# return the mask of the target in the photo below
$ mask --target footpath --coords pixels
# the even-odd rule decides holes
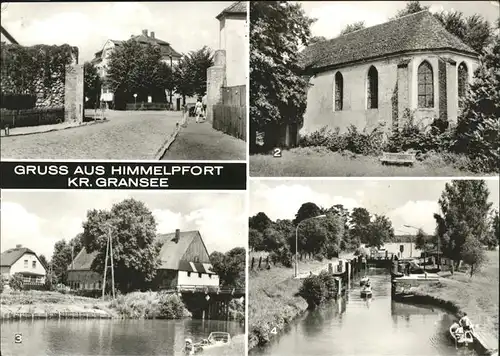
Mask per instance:
[[[246,142],[216,130],[212,126],[210,122],[204,121],[196,123],[194,118],[190,117],[180,130],[175,140],[165,152],[161,160],[246,160]]]

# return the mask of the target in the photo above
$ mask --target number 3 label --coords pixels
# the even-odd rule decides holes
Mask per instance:
[[[281,153],[281,149],[279,148],[275,148],[273,151],[273,157],[280,158],[282,156]]]
[[[15,343],[22,343],[22,334],[20,333],[16,333],[15,336]]]

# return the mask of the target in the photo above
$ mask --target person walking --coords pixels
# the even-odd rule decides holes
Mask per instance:
[[[203,105],[200,98],[198,98],[197,103],[196,101],[195,107],[196,123],[200,122],[199,121],[200,116],[202,116],[203,110]]]

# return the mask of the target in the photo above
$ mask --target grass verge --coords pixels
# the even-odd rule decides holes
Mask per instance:
[[[461,168],[466,165],[465,157],[454,155],[429,155],[422,161],[417,161],[412,167],[394,166],[385,166],[380,163],[378,157],[358,155],[348,151],[340,152],[333,152],[323,147],[308,147],[283,150],[280,159],[268,154],[256,154],[250,156],[250,176],[340,176],[344,177],[355,176],[466,176],[486,175],[473,173]]]

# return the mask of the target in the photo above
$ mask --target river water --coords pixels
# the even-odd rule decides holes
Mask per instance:
[[[456,355],[469,356],[476,355],[474,351],[464,348],[456,349],[454,343],[448,337],[448,329],[455,317],[441,310],[425,306],[416,306],[391,301],[391,289],[390,276],[386,270],[370,269],[367,273],[370,277],[374,297],[368,300],[361,299],[359,281],[354,280],[346,297],[323,306],[300,317],[268,345],[250,350],[250,355],[297,356],[325,356],[336,355],[361,356],[379,355],[411,356]]]
[[[219,331],[229,332],[233,338],[244,333],[244,327],[237,322],[230,322],[210,320],[92,320],[64,319],[66,320],[5,321],[1,323],[1,355],[29,356],[48,355],[133,355],[182,355],[182,350],[185,338],[191,338],[196,342],[208,336],[210,332]],[[14,343],[16,333],[22,333],[22,343]],[[243,352],[235,356],[243,356]]]

